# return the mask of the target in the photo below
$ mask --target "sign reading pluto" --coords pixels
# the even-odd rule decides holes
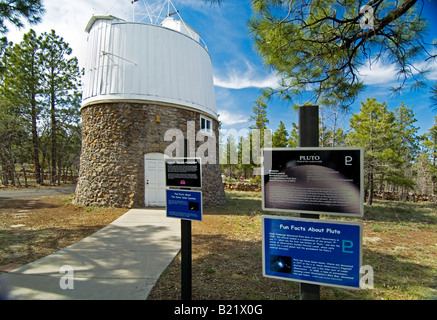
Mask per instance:
[[[363,194],[363,148],[265,148],[263,152],[263,170],[262,174],[263,194],[263,210],[303,213],[326,214],[352,216],[362,216],[364,211]]]

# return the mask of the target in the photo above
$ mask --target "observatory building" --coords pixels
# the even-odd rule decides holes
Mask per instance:
[[[181,156],[202,156],[202,181],[203,201],[205,205],[220,205],[226,201],[218,161],[218,124],[213,81],[211,60],[206,47],[201,44],[199,34],[180,20],[167,16],[160,25],[126,21],[113,16],[92,16],[85,30],[88,34],[88,39],[81,112],[82,118],[82,146],[79,177],[74,200],[77,204],[89,206],[138,207],[165,206],[165,172],[164,157]]]

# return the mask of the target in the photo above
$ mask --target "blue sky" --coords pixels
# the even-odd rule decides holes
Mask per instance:
[[[263,87],[276,85],[278,80],[273,71],[265,68],[261,57],[255,52],[252,39],[248,32],[247,21],[251,15],[251,0],[225,0],[221,6],[211,6],[200,0],[173,0],[172,2],[185,22],[198,32],[207,45],[212,60],[217,107],[223,128],[228,129],[233,128],[237,130],[247,128],[252,124],[247,120],[252,113],[252,108]],[[64,1],[48,0],[43,2],[47,11],[41,24],[32,27],[39,33],[53,29],[69,43],[73,49],[73,54],[79,58],[79,63],[83,66],[84,48],[86,41],[85,26],[93,14],[110,14],[126,19],[131,19],[133,11],[130,0],[86,0]],[[429,88],[414,92],[407,89],[399,96],[392,96],[387,88],[396,84],[395,71],[390,64],[380,63],[372,66],[372,70],[361,69],[367,88],[357,99],[349,112],[354,113],[359,111],[361,101],[375,97],[378,102],[386,102],[391,110],[399,106],[402,101],[416,112],[417,126],[421,128],[420,133],[426,132],[433,124],[437,112],[432,111]],[[285,123],[287,130],[291,130],[291,122],[298,122],[296,111],[291,110],[290,106],[274,99],[268,105],[269,128],[277,130],[280,119]],[[432,23],[427,39],[430,42],[437,39],[437,1],[423,0],[425,4],[424,14]],[[29,26],[20,31],[12,28],[7,38],[15,43],[21,42],[23,33],[28,32]],[[429,84],[437,82],[437,63],[431,63],[429,67]],[[142,0],[135,4],[135,12],[141,13]],[[343,125],[347,126],[349,122],[346,115]],[[155,3],[159,0],[148,0],[149,5]],[[416,64],[420,66],[425,62],[419,59]]]

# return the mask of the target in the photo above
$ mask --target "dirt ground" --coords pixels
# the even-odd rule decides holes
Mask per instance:
[[[104,227],[125,213],[128,209],[108,209],[79,207],[71,204],[71,196],[62,195],[62,196],[39,197],[23,199],[0,200],[0,268],[10,265],[14,267],[31,262],[55,252],[80,240],[90,235]]]
[[[206,215],[202,222],[193,222],[192,227],[193,257],[193,269],[192,294],[194,300],[259,300],[272,299],[276,300],[299,299],[299,287],[297,283],[266,278],[262,277],[261,222],[260,216],[244,217],[237,219],[224,215]],[[180,255],[178,255],[160,279],[148,299],[153,300],[175,300],[180,299],[181,295],[180,277],[181,267]]]

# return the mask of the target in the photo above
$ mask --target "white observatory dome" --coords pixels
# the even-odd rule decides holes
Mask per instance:
[[[217,111],[215,101],[211,60],[208,52],[199,42],[199,36],[196,32],[181,21],[171,18],[166,19],[159,25],[135,22],[127,22],[113,16],[93,16],[84,30],[89,33],[83,90],[83,98],[82,107],[99,103],[124,102],[141,102],[148,101],[174,104],[186,109],[193,109],[217,119]]]

